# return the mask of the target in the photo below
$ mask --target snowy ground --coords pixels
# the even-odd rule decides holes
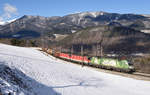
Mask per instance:
[[[86,95],[149,95],[150,93],[150,82],[148,81],[137,80],[120,76],[108,74],[106,73],[95,71],[94,70],[89,68],[83,67],[73,64],[67,64],[64,62],[55,58],[46,56],[39,51],[29,48],[25,48],[17,47],[1,44],[0,45],[0,78],[0,88],[3,81],[6,85],[9,90],[11,89],[8,87],[14,87],[19,90],[19,95],[27,94],[32,95]],[[2,70],[1,68],[5,68],[4,67],[6,68]]]

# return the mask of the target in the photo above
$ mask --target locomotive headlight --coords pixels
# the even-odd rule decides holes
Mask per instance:
[[[133,66],[129,66],[130,69],[134,69],[134,67]]]

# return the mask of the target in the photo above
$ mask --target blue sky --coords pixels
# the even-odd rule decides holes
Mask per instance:
[[[9,7],[7,11],[10,12],[11,17],[9,17],[9,19],[12,18],[20,17],[24,15],[37,15],[49,17],[50,16],[63,16],[72,13],[87,11],[103,11],[117,13],[131,13],[146,14],[150,14],[150,0],[0,0],[0,16],[1,16],[6,13],[5,12],[4,8],[6,5],[7,4],[11,6],[16,8],[16,10],[11,9],[16,12],[17,10],[17,13],[13,14],[13,12],[9,11]],[[6,17],[5,19],[7,19]]]

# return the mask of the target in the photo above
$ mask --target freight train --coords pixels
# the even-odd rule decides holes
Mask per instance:
[[[80,64],[83,66],[85,65],[95,67],[104,69],[117,71],[121,72],[130,73],[134,72],[135,70],[132,64],[126,60],[124,59],[120,60],[111,58],[107,58],[93,57],[83,56],[67,53],[57,52],[51,49],[44,49],[42,50],[53,56],[64,60],[67,61],[68,61]]]

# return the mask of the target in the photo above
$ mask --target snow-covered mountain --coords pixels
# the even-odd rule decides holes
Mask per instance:
[[[0,21],[0,25],[5,25],[10,23],[16,20],[17,19],[11,19],[13,20],[4,21]]]
[[[81,17],[82,18],[86,16],[92,16],[96,18],[98,16],[106,14],[106,12],[101,12],[103,11],[97,12],[99,11],[95,12],[78,12],[70,15],[77,15]]]
[[[84,28],[97,26],[102,25],[108,25],[116,23],[122,26],[126,26],[127,27],[131,25],[132,27],[133,28],[143,29],[149,29],[150,27],[150,20],[149,18],[142,15],[134,14],[127,14],[111,13],[99,11],[97,12],[85,12],[70,14],[60,17],[59,16],[49,17],[36,16],[26,15],[18,19],[12,23],[7,24],[2,27],[0,27],[0,37],[8,38],[13,37],[15,37],[12,35],[21,35],[20,38],[24,38],[29,37],[34,38],[36,35],[36,38],[41,37],[44,33],[44,36],[49,36],[46,38],[54,36],[53,34],[71,34],[73,29],[74,30],[77,31]],[[138,22],[137,21],[141,23],[142,27],[139,27],[139,25],[134,25]]]
[[[5,22],[1,21],[0,20],[0,25],[5,25]]]
[[[50,56],[47,56],[39,51],[31,48],[27,48],[11,46],[2,44],[0,44],[0,93],[2,93],[2,95],[8,95],[8,93],[11,93],[11,95],[149,95],[150,83],[149,81],[147,81],[137,80],[120,76],[116,75],[109,74],[102,72],[96,71],[92,69],[86,67],[82,67],[74,64],[70,64],[69,62],[65,62]]]

